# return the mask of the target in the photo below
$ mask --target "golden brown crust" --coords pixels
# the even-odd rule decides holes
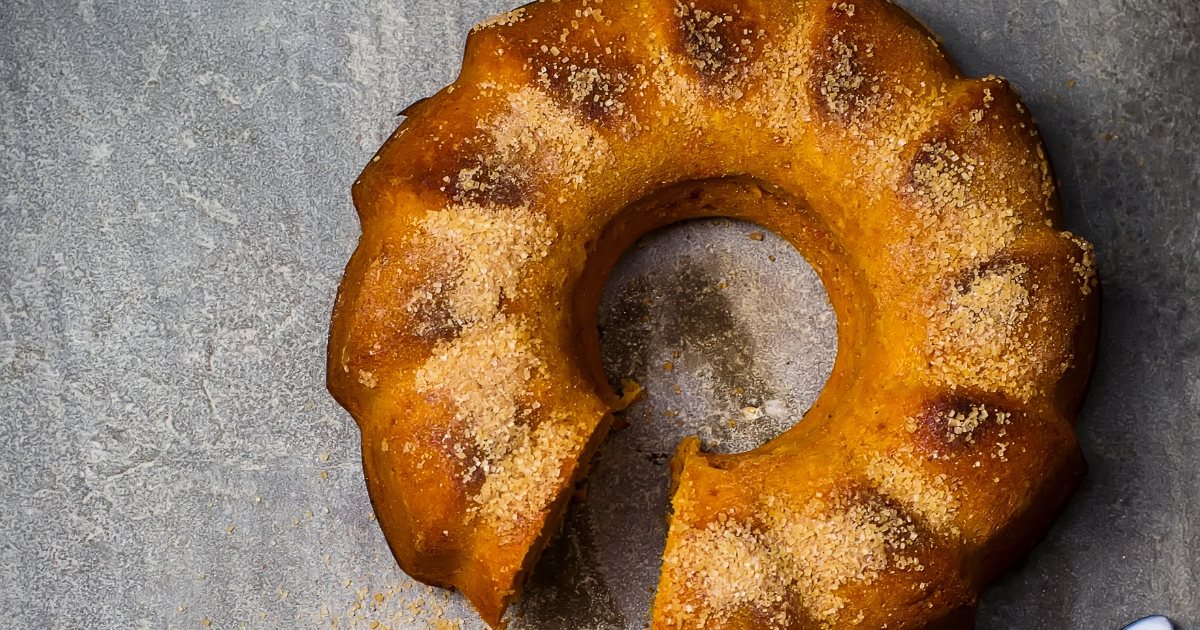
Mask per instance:
[[[688,441],[673,464],[673,514],[653,628],[966,627],[981,587],[1042,535],[1084,470],[1071,425],[1086,383],[1096,335],[1098,297],[1091,246],[1061,229],[1055,183],[1031,117],[1002,78],[964,79],[928,31],[891,2],[566,0],[536,3],[481,24],[469,37],[462,74],[454,84],[413,107],[352,188],[364,235],[347,268],[333,314],[328,363],[328,388],[360,423],[366,479],[381,525],[403,570],[423,582],[460,588],[490,625],[498,625],[608,426],[616,401],[601,372],[593,312],[606,275],[624,247],[648,230],[684,218],[717,214],[753,220],[789,239],[815,267],[838,314],[839,353],[831,377],[804,421],[771,443],[744,455],[706,455]]]

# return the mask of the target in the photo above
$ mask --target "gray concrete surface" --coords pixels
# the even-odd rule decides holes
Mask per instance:
[[[353,177],[398,121],[394,113],[454,78],[465,33],[474,22],[513,6],[504,0],[367,0],[358,4],[289,1],[47,2],[0,1],[0,626],[19,628],[303,628],[364,627],[373,619],[390,628],[481,627],[459,596],[412,585],[397,569],[371,516],[359,467],[356,427],[324,392],[322,359],[332,294],[358,233],[347,190]],[[968,74],[1005,74],[1019,87],[1040,122],[1063,188],[1068,226],[1096,243],[1104,288],[1102,344],[1096,376],[1078,428],[1092,472],[1059,524],[1030,556],[984,592],[978,628],[1114,629],[1142,614],[1165,612],[1186,630],[1200,630],[1200,121],[1200,6],[1193,0],[910,0],[905,3],[936,30]],[[600,453],[586,502],[577,503],[541,564],[513,628],[641,628],[664,534],[665,458],[679,435],[698,432],[720,449],[739,450],[777,433],[814,398],[832,362],[834,326],[818,281],[795,252],[772,236],[749,240],[753,225],[697,222],[650,235],[627,255],[609,284],[600,316],[610,377],[638,377],[652,392]],[[732,431],[722,422],[751,406],[764,410]]]

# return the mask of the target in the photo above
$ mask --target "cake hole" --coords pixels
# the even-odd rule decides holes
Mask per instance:
[[[626,251],[608,278],[597,314],[603,364],[610,385],[619,392],[622,379],[634,379],[646,390],[647,397],[622,414],[632,428],[613,435],[637,435],[632,450],[672,453],[682,437],[698,435],[709,452],[736,453],[759,447],[792,426],[812,405],[831,372],[837,348],[836,318],[821,280],[797,250],[779,236],[753,223],[720,218],[683,221],[646,235]]]
[[[586,485],[586,498],[573,503],[562,530],[546,551],[523,600],[531,603],[514,627],[556,627],[639,628],[647,621],[666,538],[670,458],[683,436],[698,435],[709,452],[737,453],[762,445],[793,426],[816,399],[831,371],[837,350],[836,317],[816,272],[794,247],[770,231],[752,223],[728,219],[697,219],[676,223],[646,235],[626,250],[608,278],[596,317],[604,370],[611,385],[619,392],[622,379],[634,379],[646,389],[647,397],[623,412],[628,427],[611,433],[597,455]],[[554,604],[541,593],[538,574],[555,573],[556,589],[575,594]]]

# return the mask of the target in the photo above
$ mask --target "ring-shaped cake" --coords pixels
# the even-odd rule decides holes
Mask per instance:
[[[478,25],[469,36],[462,71],[455,83],[415,105],[351,188],[363,231],[336,298],[328,357],[328,388],[361,427],[364,470],[377,516],[402,570],[424,583],[460,589],[492,627],[499,625],[624,399],[611,391],[600,365],[595,311],[607,273],[625,248],[645,232],[681,219],[718,215],[754,221],[789,240],[819,272],[838,318],[839,354],[817,402],[792,429],[758,449],[733,456],[704,453],[695,439],[685,440],[672,463],[672,514],[652,628],[968,628],[981,587],[1034,543],[1060,511],[1086,469],[1071,428],[1090,373],[1099,314],[1092,246],[1062,229],[1055,182],[1033,120],[1007,81],[964,78],[929,31],[900,8],[883,0],[830,3],[798,0],[561,0],[531,4]]]

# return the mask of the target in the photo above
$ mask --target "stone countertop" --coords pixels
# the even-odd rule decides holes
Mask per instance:
[[[323,390],[323,357],[333,292],[359,233],[348,185],[399,120],[394,113],[454,79],[470,25],[513,6],[501,0],[367,0],[358,4],[294,1],[40,2],[8,0],[0,12],[0,514],[0,626],[35,628],[329,628],[379,621],[388,628],[482,627],[460,596],[411,584],[397,569],[371,514],[362,479],[356,426]],[[978,628],[1114,629],[1143,614],[1168,613],[1184,630],[1200,630],[1200,108],[1200,5],[1193,0],[910,0],[904,3],[936,31],[968,75],[1001,74],[1013,81],[1040,122],[1062,187],[1067,226],[1096,244],[1103,287],[1103,328],[1094,383],[1077,426],[1092,471],[1062,519],[1030,555],[983,593]],[[780,432],[813,401],[833,361],[835,324],[812,268],[773,234],[751,240],[752,224],[699,221],[651,234],[625,256],[609,283],[600,316],[610,377],[637,377],[651,391],[600,453],[586,499],[577,503],[540,564],[513,628],[641,628],[662,545],[667,455],[680,435],[699,433],[718,449],[740,450]],[[747,406],[743,430],[723,428]]]

